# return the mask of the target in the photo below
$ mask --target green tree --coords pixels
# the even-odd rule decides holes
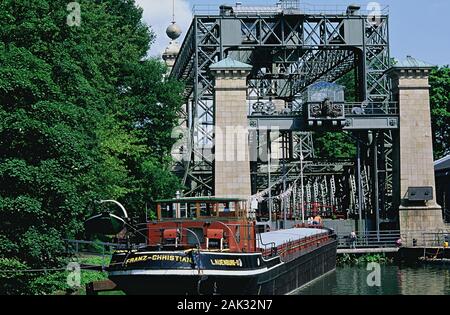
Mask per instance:
[[[356,147],[354,143],[345,132],[315,132],[314,135],[315,152],[318,157],[325,159],[348,158],[354,158],[356,155]],[[356,102],[355,69],[345,75],[336,82],[336,83],[345,87],[345,100],[348,102]]]
[[[450,78],[450,69],[447,65],[446,67],[435,68],[430,75],[430,83],[431,87],[430,92],[431,112],[433,132],[434,148],[434,153],[436,160],[450,154]]]
[[[59,267],[64,264],[64,239],[76,237],[83,234],[83,222],[93,211],[93,201],[112,197],[123,202],[134,216],[142,215],[146,203],[161,195],[173,195],[180,185],[170,171],[171,162],[168,153],[175,139],[171,139],[170,132],[176,124],[176,112],[181,103],[181,86],[176,82],[162,79],[166,69],[159,61],[146,59],[147,53],[154,37],[150,29],[142,23],[142,12],[132,0],[81,0],[81,26],[67,25],[67,0],[2,0],[0,5],[0,116],[0,293],[33,293],[39,286],[39,293],[45,293],[42,278],[35,274],[28,274],[22,269]],[[20,270],[16,278],[3,270]]]
[[[433,143],[435,160],[450,154],[450,68],[447,66],[434,68],[430,74],[430,91],[431,113],[433,133]],[[353,157],[356,151],[354,144],[344,133],[334,133],[324,132],[315,134],[315,145],[318,156],[323,158],[342,157]],[[355,74],[353,70],[336,82],[345,87],[345,95],[346,101],[350,102],[355,101]]]
[[[324,159],[340,159],[342,158],[347,159],[356,158],[356,147],[354,141],[344,132],[316,132],[314,136],[314,140],[315,152],[318,157]]]

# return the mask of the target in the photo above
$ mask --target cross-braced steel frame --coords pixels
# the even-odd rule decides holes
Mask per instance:
[[[334,13],[303,13],[299,10],[276,11],[272,13],[255,11],[237,12],[224,10],[219,14],[195,15],[170,76],[185,82],[186,114],[185,119],[188,132],[186,147],[187,159],[177,166],[183,174],[183,182],[188,188],[187,195],[214,195],[213,149],[214,137],[214,81],[209,69],[210,65],[228,57],[250,64],[254,67],[248,78],[248,99],[250,103],[268,100],[281,100],[292,106],[301,92],[311,84],[320,81],[334,82],[350,71],[356,69],[357,79],[357,100],[363,107],[369,104],[388,104],[390,100],[390,84],[384,73],[390,66],[388,15],[383,14],[373,21],[372,17],[364,14]],[[371,179],[371,183],[361,189],[367,199],[365,207],[379,207],[375,211],[384,211],[391,206],[392,182],[392,134],[399,127],[385,128],[368,124],[350,131],[362,144],[363,150],[370,150],[370,154],[363,155],[360,173],[366,176],[358,181]],[[258,178],[265,177],[257,173],[263,168],[258,164],[251,167],[255,179],[253,191],[259,189]],[[290,130],[288,136],[294,147],[298,144],[299,133],[306,130]],[[298,150],[293,149],[285,158],[289,162],[298,158]],[[257,130],[253,135],[255,144],[260,146],[259,134]],[[367,135],[370,131],[372,141],[368,144]],[[377,189],[371,189],[375,183]]]

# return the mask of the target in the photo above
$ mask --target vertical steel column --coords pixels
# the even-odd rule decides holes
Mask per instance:
[[[387,189],[388,189],[387,176],[387,169],[385,139],[385,132],[379,132],[377,139],[377,146],[379,151],[377,152],[378,156],[377,162],[378,172],[378,185],[379,205],[378,203],[379,210],[379,214],[380,218],[386,218],[386,211],[388,202],[386,198],[388,194]]]
[[[272,186],[271,175],[271,152],[272,154],[271,146],[272,146],[270,130],[268,130],[267,133],[267,146],[268,158],[267,156],[268,162],[268,183],[269,191],[268,195],[269,199],[268,206],[269,204],[269,221],[270,227],[272,230],[272,214],[273,208],[272,193],[271,184]]]
[[[303,225],[305,222],[305,218],[304,199],[304,166],[303,161],[304,163],[303,146],[303,139],[300,139],[300,149],[301,153],[300,157],[301,165],[301,202],[302,220]]]
[[[379,195],[379,182],[378,159],[378,136],[377,132],[374,132],[373,135],[372,153],[373,161],[373,178],[374,200],[374,205],[375,209],[376,223],[377,238],[379,241],[380,237],[380,218]]]
[[[283,192],[286,192],[287,187],[286,178],[286,133],[283,133],[281,137],[282,145],[282,158],[283,162],[282,166],[283,186]],[[282,202],[283,220],[283,228],[286,229],[287,217],[286,200],[282,199],[281,202]]]
[[[362,225],[362,220],[363,200],[362,182],[361,169],[361,146],[359,137],[358,136],[357,143],[357,167],[358,195],[358,207],[359,217],[358,232]]]

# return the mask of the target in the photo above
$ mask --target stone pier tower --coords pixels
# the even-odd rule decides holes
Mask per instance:
[[[214,152],[215,156],[214,169],[215,178],[214,181],[214,189],[216,197],[239,197],[246,198],[251,195],[250,163],[249,159],[248,130],[247,82],[247,78],[253,66],[228,58],[223,60],[210,66],[210,69],[215,78],[215,94],[214,98],[215,114],[215,137]]]
[[[399,156],[400,165],[396,165],[397,172],[396,176],[400,183],[399,192],[394,194],[398,195],[400,227],[401,231],[410,246],[415,234],[419,246],[421,241],[418,236],[423,232],[435,232],[444,227],[441,208],[436,202],[434,165],[432,139],[429,86],[429,73],[433,66],[408,56],[406,60],[399,63],[388,71],[392,79],[394,98],[399,102],[400,114],[400,132],[398,141],[396,145],[397,156]],[[408,191],[413,187],[432,187],[433,199],[426,202],[417,202],[409,200]]]

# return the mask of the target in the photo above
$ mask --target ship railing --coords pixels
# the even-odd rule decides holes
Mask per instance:
[[[298,240],[294,241],[290,241],[278,247],[277,250],[280,256],[286,260],[290,260],[301,255],[306,251],[310,251],[329,239],[329,233],[322,233],[315,235],[311,236]]]
[[[141,245],[140,248],[151,247],[162,247],[160,248],[168,247],[191,248],[201,248],[202,242],[196,233],[192,230],[187,228],[181,227],[171,227],[163,228],[159,227],[155,228],[150,228],[147,227],[136,230],[138,231],[147,233],[149,235],[151,231],[155,231],[159,236],[159,241],[152,243],[149,236],[147,237],[147,242]],[[169,242],[168,240],[164,240],[162,235],[165,229],[174,229],[178,230],[179,236],[178,240],[175,242]],[[183,243],[185,239],[189,240],[188,234],[195,236],[194,237],[195,242],[187,242]],[[187,231],[186,235],[183,235],[182,231]]]
[[[191,227],[187,228],[177,224],[176,226],[163,226],[153,228],[147,227],[136,230],[139,232],[143,232],[147,234],[147,244],[143,245],[145,247],[175,247],[172,243],[168,244],[164,242],[162,235],[164,230],[169,229],[178,229],[186,231],[187,233],[180,233],[180,238],[177,247],[184,248],[195,248],[206,249],[206,238],[202,231],[200,231],[200,227]],[[227,223],[215,220],[210,220],[209,223],[220,223],[224,228],[224,249],[229,249],[231,245],[227,241],[229,236],[236,244],[238,251],[241,251],[241,244],[246,242],[249,244],[254,241],[249,232],[254,225],[249,224]],[[248,232],[237,237],[231,228],[237,228],[239,231],[241,227]],[[189,234],[194,237],[196,242],[189,242]],[[158,238],[158,241],[153,241],[155,238]],[[183,223],[181,222],[173,222],[176,223]]]
[[[265,243],[263,242],[261,234],[259,232],[258,236],[260,236],[257,239],[257,248],[259,248],[262,252],[264,258],[269,258],[277,255],[277,247],[275,243],[273,242]]]
[[[260,234],[259,244],[261,245],[258,246],[261,250],[263,254],[263,257],[268,258],[278,255],[288,260],[295,256],[298,256],[306,250],[310,250],[325,241],[329,239],[329,233],[323,233],[303,238],[298,240],[290,241],[278,246],[274,242],[265,244],[263,243]]]

